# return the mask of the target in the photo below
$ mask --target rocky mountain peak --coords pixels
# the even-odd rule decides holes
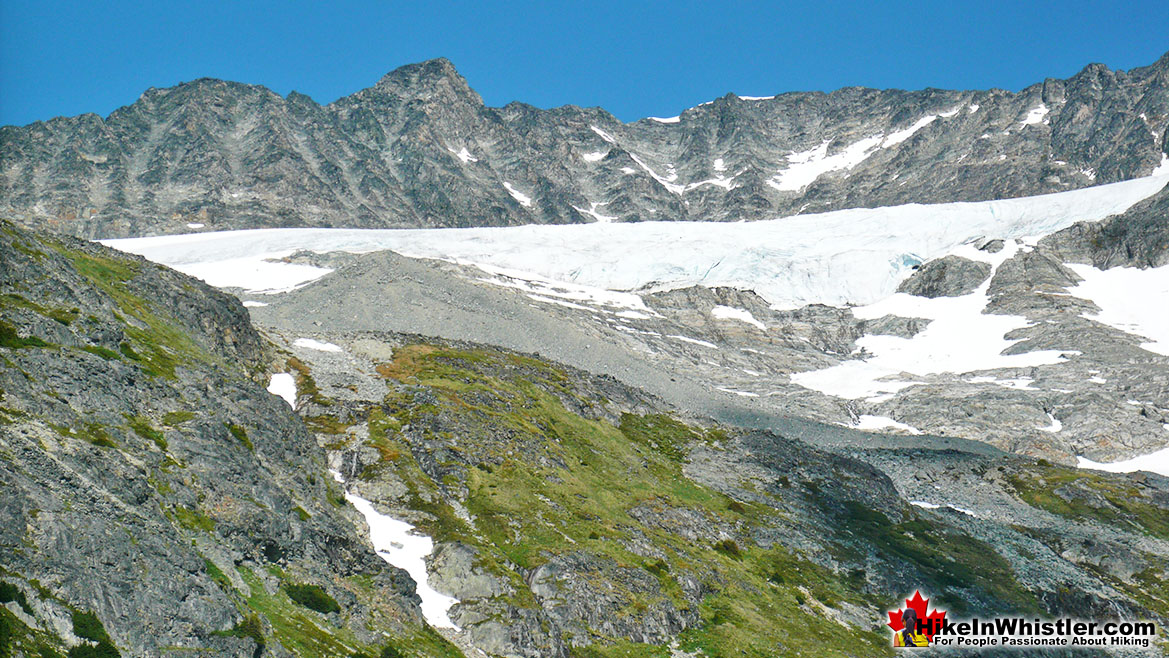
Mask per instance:
[[[472,96],[482,105],[481,99],[470,87],[466,79],[458,72],[453,64],[446,58],[436,58],[422,62],[401,66],[391,71],[382,77],[372,89],[378,92],[392,94],[404,97],[427,97],[432,95],[443,96],[451,95],[460,96]]]

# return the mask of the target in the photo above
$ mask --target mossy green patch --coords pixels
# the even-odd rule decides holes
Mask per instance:
[[[168,444],[164,435],[162,432],[152,427],[148,419],[142,416],[127,416],[128,424],[135,434],[154,443],[161,451],[166,452],[168,448]]]
[[[81,347],[81,350],[98,356],[108,361],[121,360],[119,353],[104,347],[96,345],[86,345]]]
[[[292,600],[302,606],[323,614],[334,612],[340,612],[340,607],[336,600],[332,597],[319,585],[289,583],[284,586],[285,591]]]
[[[1153,503],[1127,475],[1092,472],[1053,465],[1042,461],[1026,471],[1009,477],[1009,481],[1021,499],[1033,506],[1064,517],[1079,520],[1092,520],[1145,534],[1169,541],[1169,510]]]
[[[198,510],[177,505],[172,508],[173,517],[180,525],[188,530],[195,531],[201,531],[210,533],[214,531],[216,524],[215,520],[207,516]]]
[[[230,423],[225,423],[225,426],[233,437],[242,444],[250,451],[254,451],[254,446],[245,428],[239,425]]]
[[[52,345],[38,337],[34,336],[21,337],[15,327],[8,323],[0,319],[0,347],[11,349],[34,348],[43,348],[52,347]]]
[[[174,411],[165,413],[162,417],[162,423],[169,427],[176,427],[191,420],[195,417],[195,413],[188,411]]]

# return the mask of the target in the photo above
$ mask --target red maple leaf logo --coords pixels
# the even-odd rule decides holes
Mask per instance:
[[[917,618],[923,623],[922,632],[931,642],[936,631],[940,629],[946,615],[945,611],[934,610],[927,613],[929,600],[922,597],[919,591],[915,591],[913,598],[904,600],[907,608],[912,608],[917,614]],[[888,626],[895,632],[901,631],[904,627],[902,617],[905,607],[897,610],[888,612],[889,618]]]

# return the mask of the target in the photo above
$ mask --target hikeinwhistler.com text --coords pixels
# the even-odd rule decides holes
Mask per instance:
[[[1052,620],[1001,617],[988,620],[932,620],[918,624],[928,631],[933,631],[933,645],[938,646],[981,647],[1150,647],[1156,640],[1158,632],[1156,623],[1149,621],[1091,621],[1063,618]]]

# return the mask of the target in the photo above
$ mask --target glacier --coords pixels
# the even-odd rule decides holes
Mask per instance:
[[[279,261],[300,250],[362,253],[391,250],[409,257],[447,260],[532,279],[572,284],[579,290],[635,291],[693,286],[725,286],[754,291],[778,309],[790,309],[813,303],[836,305],[868,305],[890,296],[915,265],[946,254],[980,237],[1016,238],[1049,234],[1079,221],[1096,221],[1123,211],[1160,190],[1169,182],[1169,171],[1161,167],[1154,176],[1048,195],[989,201],[852,209],[747,222],[659,222],[432,229],[258,229],[105,240],[103,244],[148,258],[221,287],[237,287],[253,293],[275,293],[294,289],[329,273],[328,268]]]

